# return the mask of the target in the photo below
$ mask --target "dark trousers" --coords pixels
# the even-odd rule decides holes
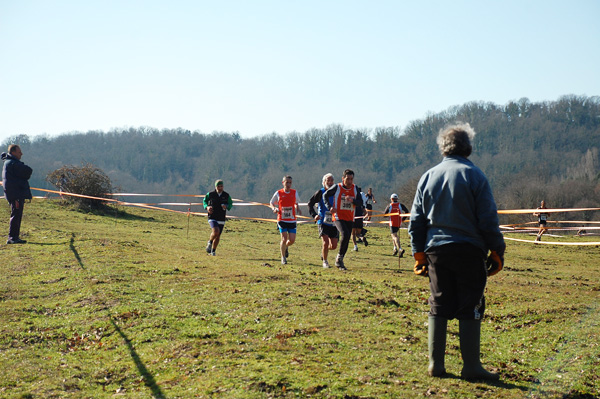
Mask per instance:
[[[334,223],[340,234],[340,239],[339,253],[342,257],[346,254],[351,236],[352,232],[353,225],[354,221],[336,220]]]
[[[20,230],[23,212],[24,202],[26,202],[22,199],[18,199],[11,202],[9,202],[11,208],[11,212],[9,232],[9,239],[15,240],[20,238]]]
[[[485,309],[485,302],[484,293],[487,280],[487,274],[483,251],[474,246],[466,244],[448,244],[428,251],[430,285],[431,295],[429,299],[431,316],[463,320],[482,319]]]

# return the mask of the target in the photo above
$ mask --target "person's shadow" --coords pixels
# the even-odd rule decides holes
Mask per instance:
[[[446,374],[439,378],[446,379],[451,379],[462,380],[473,383],[483,384],[499,388],[510,389],[517,389],[524,392],[530,391],[528,387],[523,385],[518,385],[507,381],[503,381],[501,376],[500,380],[496,381],[492,381],[479,379],[464,379],[459,375],[454,374],[446,372]]]
[[[79,264],[82,269],[86,269],[85,268],[79,255],[74,245],[74,241],[75,235],[73,232],[70,240],[70,244],[69,246]]]
[[[166,397],[157,384],[152,374],[150,373],[137,353],[131,341],[126,335],[118,326],[111,316],[110,320],[115,329],[121,336],[125,342],[132,358],[139,372],[142,376],[146,386],[152,391],[152,396],[157,399],[162,399],[166,398]]]

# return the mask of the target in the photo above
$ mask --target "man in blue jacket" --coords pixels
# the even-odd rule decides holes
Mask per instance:
[[[458,319],[460,347],[463,360],[462,378],[496,380],[500,375],[486,371],[480,363],[480,328],[485,309],[484,295],[487,278],[502,270],[505,243],[499,228],[497,209],[489,183],[483,172],[468,159],[472,150],[471,142],[476,132],[467,124],[456,124],[441,131],[437,141],[444,159],[441,163],[427,171],[419,181],[411,212],[409,231],[413,253],[415,258],[415,274],[428,276],[430,280],[429,346],[430,362],[428,371],[430,376],[442,376],[446,373],[444,362],[447,323],[448,319]]]
[[[0,157],[4,162],[2,175],[5,197],[9,203],[11,208],[11,212],[9,234],[7,244],[25,244],[25,240],[20,239],[20,229],[23,212],[24,203],[26,199],[33,199],[28,181],[32,174],[32,168],[24,164],[21,160],[23,153],[18,145],[13,144],[8,147],[8,153],[2,153]]]

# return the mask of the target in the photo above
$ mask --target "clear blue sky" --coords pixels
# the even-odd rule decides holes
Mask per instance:
[[[40,135],[128,127],[181,128],[209,133],[216,131],[238,132],[245,138],[273,132],[283,134],[338,123],[350,128],[404,127],[411,121],[469,101],[487,101],[502,105],[525,96],[534,102],[558,99],[563,94],[600,95],[600,0],[404,1],[320,1],[86,0],[0,0],[0,141],[17,134]]]

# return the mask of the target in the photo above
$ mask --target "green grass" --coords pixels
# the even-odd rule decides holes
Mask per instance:
[[[182,215],[135,209],[106,216],[69,211],[55,202],[37,200],[26,205],[23,230],[27,245],[0,245],[2,264],[0,286],[0,398],[304,398],[491,397],[516,398],[595,398],[600,396],[600,247],[545,246],[507,241],[506,269],[490,280],[487,289],[487,313],[482,329],[482,360],[488,368],[503,375],[500,383],[468,382],[458,378],[461,366],[456,321],[450,322],[446,360],[450,378],[427,378],[427,280],[413,275],[411,258],[398,259],[391,256],[391,242],[387,228],[369,228],[369,245],[346,255],[347,272],[322,268],[316,226],[301,225],[287,265],[280,265],[278,250],[279,234],[272,223],[229,220],[216,257],[207,257],[204,248],[210,230],[204,218],[188,218]],[[403,246],[409,244],[405,231],[401,232]],[[595,241],[595,237],[575,239]]]

